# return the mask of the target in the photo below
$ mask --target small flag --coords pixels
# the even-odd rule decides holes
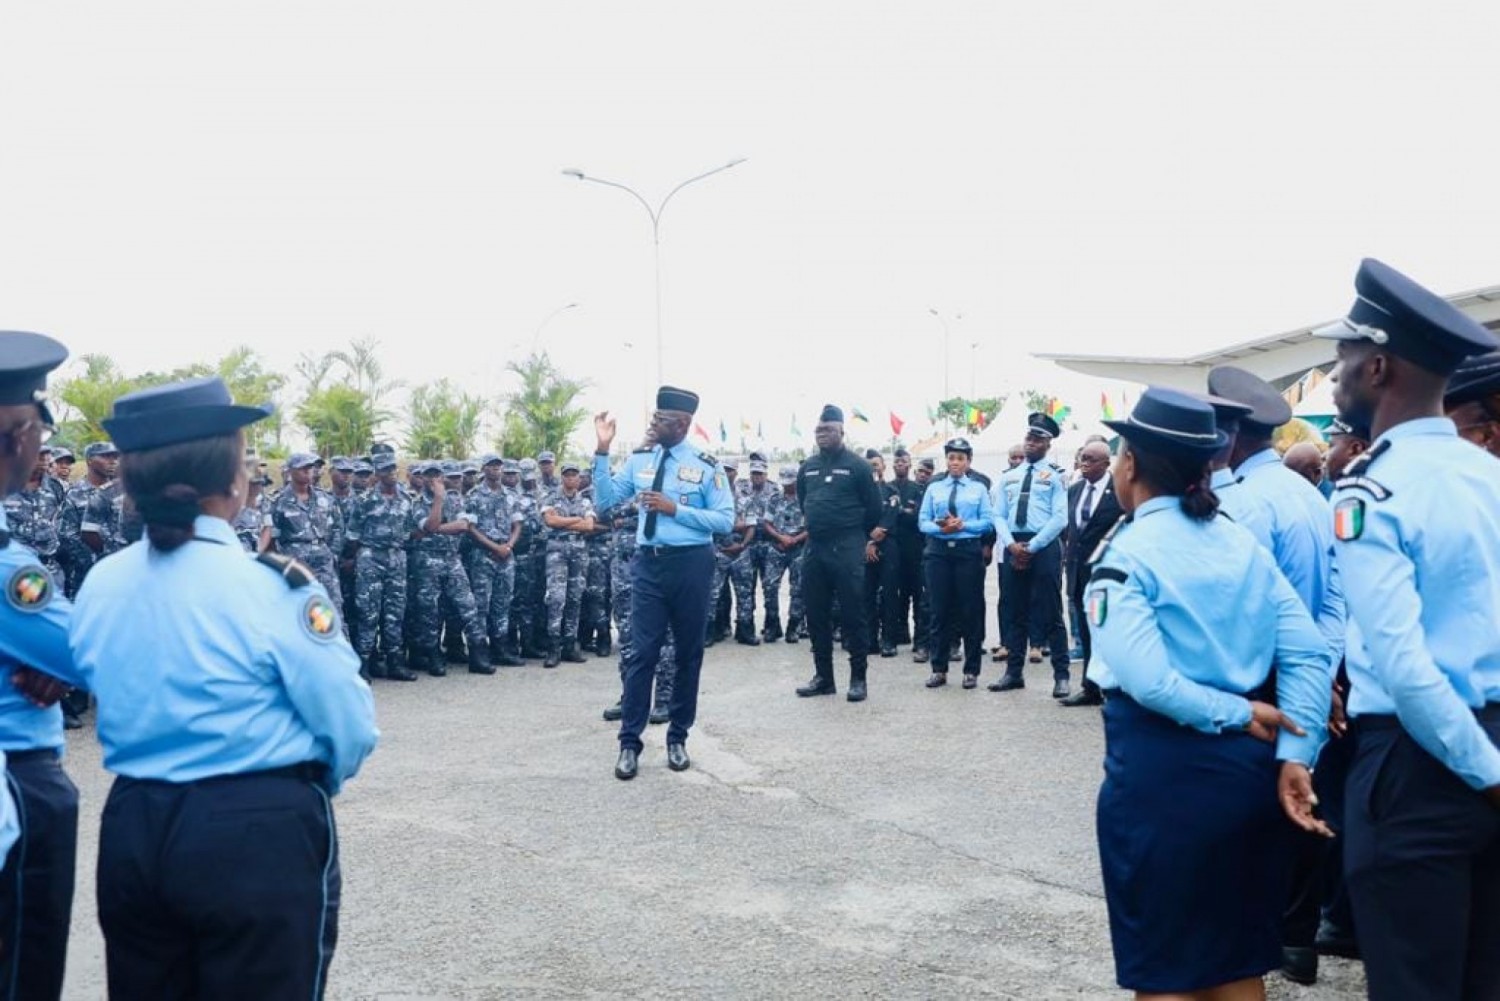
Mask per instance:
[[[968,405],[965,409],[965,424],[969,427],[981,427],[983,418],[981,411],[976,407],[972,405]]]
[[[1115,413],[1108,397],[1107,393],[1101,392],[1101,412],[1103,419],[1110,420],[1115,419]]]
[[[927,405],[926,410],[927,418],[930,424],[936,424],[938,419],[936,413],[931,405]]]
[[[750,423],[742,417],[740,420],[740,429],[742,433],[749,433],[752,429]]]
[[[900,435],[904,426],[904,422],[894,411],[890,411],[889,414],[890,423],[893,435]]]
[[[1071,413],[1071,409],[1056,398],[1051,398],[1048,404],[1046,411],[1047,415],[1051,417],[1060,425],[1067,417]]]
[[[802,438],[802,433],[797,424],[795,413],[792,416],[790,426],[790,433],[794,438]]]
[[[718,430],[721,444],[727,444],[727,428],[722,418],[720,419]]]
[[[694,434],[702,438],[705,443],[709,443],[711,440],[708,432],[699,424],[695,422],[693,428]]]
[[[864,423],[868,423],[868,419],[866,415],[856,407],[851,407],[852,413],[854,419]]]

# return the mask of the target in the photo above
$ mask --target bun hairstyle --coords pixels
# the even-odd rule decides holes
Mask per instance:
[[[1193,520],[1208,521],[1216,516],[1220,501],[1210,487],[1210,472],[1208,459],[1199,454],[1163,449],[1144,450],[1128,440],[1123,446],[1132,453],[1135,463],[1136,477],[1161,494],[1179,496],[1181,509]]]
[[[121,477],[126,493],[144,522],[146,535],[152,548],[164,552],[172,552],[194,537],[194,521],[201,511],[201,502],[206,498],[229,495],[241,470],[243,455],[242,433],[236,431],[230,434],[197,439],[128,453],[122,456]]]

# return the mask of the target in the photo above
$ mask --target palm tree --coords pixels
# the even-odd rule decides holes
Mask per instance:
[[[75,376],[62,380],[56,384],[53,394],[63,405],[58,412],[60,437],[77,448],[93,442],[108,440],[108,435],[102,427],[102,421],[109,417],[116,399],[138,387],[136,381],[125,377],[111,356],[100,354],[88,354],[78,357],[83,369]]]
[[[575,399],[588,385],[588,380],[576,380],[565,376],[553,365],[545,352],[533,353],[521,360],[507,363],[507,370],[521,378],[520,390],[507,397],[501,446],[510,455],[535,455],[543,449],[561,453],[570,437],[588,415],[585,409],[573,406]]]
[[[368,338],[351,341],[349,350],[334,350],[326,356],[329,364],[335,363],[342,364],[347,371],[347,378],[352,381],[355,389],[366,394],[374,401],[380,400],[387,392],[403,384],[398,380],[388,381],[384,379],[383,366],[378,357],[378,341]]]
[[[390,413],[378,408],[367,394],[347,385],[335,385],[311,391],[297,409],[296,419],[313,437],[317,452],[326,455],[358,455],[374,441],[380,426],[390,419]]]
[[[406,449],[419,458],[451,457],[461,459],[468,458],[473,452],[486,406],[483,399],[456,390],[447,379],[416,387],[408,400],[408,433],[406,441]]]

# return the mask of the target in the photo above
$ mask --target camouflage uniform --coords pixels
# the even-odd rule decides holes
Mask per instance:
[[[618,633],[619,670],[623,687],[626,658],[631,647],[631,611],[632,583],[631,564],[637,547],[638,507],[633,497],[629,502],[615,507],[611,512],[613,551],[611,557],[612,606]],[[675,640],[669,627],[655,673],[655,685],[653,699],[653,713],[660,714],[670,706],[676,673]]]
[[[60,543],[59,558],[67,577],[66,593],[70,598],[74,597],[95,560],[95,554],[82,540],[82,527],[96,493],[103,488],[85,478],[71,485],[66,492],[59,516],[58,529]]]
[[[582,635],[594,642],[601,656],[609,653],[610,594],[612,570],[612,531],[604,530],[586,536],[587,568],[580,615],[580,628]],[[592,505],[594,498],[591,488],[584,491]]]
[[[343,547],[344,526],[339,507],[330,493],[316,487],[310,487],[307,502],[299,501],[294,490],[289,487],[282,490],[270,507],[272,535],[279,552],[298,560],[310,568],[337,608],[343,604],[335,556]]]
[[[398,487],[394,495],[387,495],[377,486],[360,495],[352,505],[346,538],[359,546],[355,561],[354,598],[359,621],[355,632],[358,652],[363,659],[374,657],[378,638],[389,662],[398,662],[403,643],[407,601],[407,555],[405,544],[412,529],[414,503],[410,494]]]
[[[737,629],[753,633],[754,621],[756,579],[759,574],[766,616],[767,628],[776,621],[779,632],[780,612],[778,591],[772,588],[766,574],[768,552],[774,551],[774,546],[763,533],[757,532],[755,539],[733,562],[730,570],[737,608]],[[768,517],[768,508],[780,490],[769,482],[763,483],[760,491],[756,491],[752,483],[747,482],[747,488],[742,495],[744,506],[742,521],[749,525],[756,526]],[[741,497],[737,496],[737,509]]]
[[[121,482],[117,479],[94,490],[88,499],[88,504],[80,528],[82,532],[96,534],[100,539],[102,548],[95,561],[122,549],[127,542],[124,537],[123,515],[125,498]]]
[[[439,647],[442,602],[447,601],[457,613],[463,634],[467,637],[471,659],[489,646],[482,628],[468,578],[459,560],[456,536],[433,533],[423,535],[412,543],[409,561],[409,585],[411,589],[411,610],[407,622],[410,646],[423,658],[428,658],[427,666],[430,673],[441,674],[442,653]],[[448,492],[444,498],[441,521],[445,524],[463,519],[462,501],[457,492]],[[414,531],[425,523],[433,497],[424,490],[413,506],[409,524]]]
[[[258,549],[262,528],[266,525],[269,512],[269,503],[266,495],[263,490],[253,502],[243,506],[231,524],[246,552],[255,553]]]
[[[710,596],[717,596],[722,592],[726,581],[730,582],[735,593],[736,611],[736,636],[741,636],[742,623],[747,609],[753,622],[753,594],[749,600],[741,597],[739,585],[735,582],[735,565],[748,559],[749,546],[734,557],[724,551],[725,547],[739,543],[743,537],[743,533],[737,531],[729,533],[713,535],[715,561]],[[745,523],[750,501],[736,486],[735,496],[735,521],[737,525]],[[716,614],[716,603],[711,597],[706,628],[711,628]]]
[[[514,554],[509,558],[502,559],[481,545],[473,544],[468,551],[468,573],[477,608],[487,631],[493,651],[509,649],[509,624],[515,585],[517,561]],[[466,509],[473,518],[476,529],[487,538],[499,545],[509,541],[513,526],[525,518],[510,494],[502,487],[492,488],[483,482],[468,495]]]
[[[60,548],[59,523],[62,507],[55,492],[43,483],[35,489],[24,488],[5,497],[4,504],[11,537],[35,552],[40,563],[52,575],[56,588],[63,589],[66,582],[58,557]]]
[[[769,550],[767,554],[764,575],[764,587],[768,595],[778,595],[783,577],[790,576],[790,588],[786,634],[789,640],[795,640],[805,621],[802,586],[802,571],[805,542],[784,552],[768,541]],[[795,496],[789,497],[779,491],[767,505],[766,518],[779,534],[795,536],[806,530],[805,516]],[[767,607],[772,607],[768,596]]]
[[[522,534],[518,541],[514,559],[515,565],[514,593],[511,614],[522,656],[535,656],[537,652],[538,622],[545,633],[545,616],[537,616],[538,606],[535,596],[542,588],[545,557],[545,530],[541,521],[539,502],[532,492],[517,488],[510,493],[516,511],[522,515]]]
[[[586,580],[588,555],[585,537],[578,532],[548,528],[545,562],[547,630],[549,644],[571,647],[576,641],[581,602]],[[593,503],[579,491],[569,497],[560,489],[543,503],[542,512],[550,510],[563,517],[585,517],[593,514]]]

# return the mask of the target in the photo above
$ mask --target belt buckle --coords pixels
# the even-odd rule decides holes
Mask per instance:
[[[947,540],[946,544],[948,548],[952,549],[956,547],[956,542],[953,540]]]

